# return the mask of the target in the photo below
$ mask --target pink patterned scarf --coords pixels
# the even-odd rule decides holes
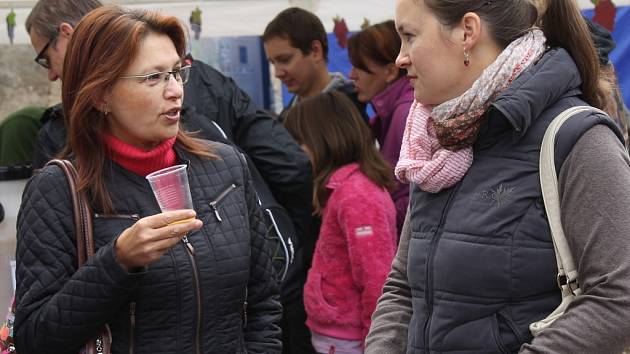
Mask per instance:
[[[481,75],[465,93],[458,97],[443,103],[431,109],[415,101],[410,110],[404,133],[399,161],[395,169],[395,173],[398,179],[406,183],[411,182],[418,184],[422,190],[433,193],[452,186],[461,180],[473,162],[472,145],[475,141],[486,110],[498,95],[503,91],[525,70],[544,54],[546,38],[540,29],[532,29],[503,50],[496,60],[483,71]]]

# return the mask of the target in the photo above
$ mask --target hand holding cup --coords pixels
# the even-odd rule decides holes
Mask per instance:
[[[120,263],[129,269],[145,266],[160,258],[167,250],[185,237],[188,232],[198,229],[202,226],[202,221],[194,219],[196,215],[193,206],[187,174],[187,165],[176,165],[151,173],[146,177],[156,198],[162,213],[141,219],[132,226],[124,231],[116,242],[116,254]]]
[[[116,255],[119,263],[126,267],[129,270],[140,267],[146,266],[160,258],[165,252],[182,239],[189,232],[201,228],[202,222],[195,218],[196,214],[193,209],[170,211],[143,218],[122,233],[115,244]]]

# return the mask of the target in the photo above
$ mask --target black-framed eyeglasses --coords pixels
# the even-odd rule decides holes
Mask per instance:
[[[179,84],[185,84],[188,80],[190,73],[191,65],[180,67],[171,71],[167,71],[150,73],[145,75],[137,75],[121,76],[120,79],[137,79],[139,83],[145,83],[151,86],[161,83],[166,84],[170,80],[171,74]]]
[[[50,69],[50,61],[49,57],[45,54],[46,51],[55,39],[56,38],[51,38],[37,55],[34,60],[35,62],[46,69]]]

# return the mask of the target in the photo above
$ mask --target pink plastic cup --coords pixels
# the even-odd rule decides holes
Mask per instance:
[[[187,165],[181,164],[156,171],[146,176],[147,181],[148,180],[162,212],[185,209],[193,209],[192,201],[187,174]]]

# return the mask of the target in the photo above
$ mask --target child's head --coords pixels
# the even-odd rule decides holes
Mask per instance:
[[[383,158],[377,149],[371,132],[355,105],[342,93],[333,91],[305,99],[289,111],[284,124],[288,130],[308,154],[313,165],[314,185],[314,202],[315,212],[319,213],[324,205],[329,194],[325,185],[331,174],[340,167],[354,162],[358,163],[362,172],[378,185],[388,188],[393,184],[391,180],[392,174],[391,167]]]

